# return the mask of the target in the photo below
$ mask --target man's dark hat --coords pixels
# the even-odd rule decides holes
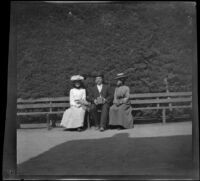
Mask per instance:
[[[104,76],[102,72],[97,72],[99,73],[95,73],[94,76],[95,77],[100,77],[104,78]]]
[[[87,74],[83,74],[85,73],[81,74],[80,74],[83,78],[85,80],[90,76]]]
[[[125,79],[129,76],[126,74],[122,73],[118,73],[116,77],[113,79]]]

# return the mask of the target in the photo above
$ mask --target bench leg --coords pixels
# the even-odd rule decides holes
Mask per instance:
[[[20,126],[20,120],[17,120],[17,129],[18,129],[22,128]]]
[[[49,131],[51,128],[50,123],[49,114],[46,115],[47,123],[47,127]]]
[[[51,125],[52,127],[56,127],[56,120],[51,120]]]
[[[132,107],[131,113],[133,121],[132,126],[133,129],[134,127],[134,121],[135,119],[133,111],[134,111]]]
[[[162,112],[162,122],[165,123],[166,123],[166,109],[163,109]]]
[[[90,117],[88,112],[87,114],[87,124],[89,130],[90,128]]]

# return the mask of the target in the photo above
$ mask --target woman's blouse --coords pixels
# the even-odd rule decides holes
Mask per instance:
[[[122,85],[124,86],[116,87],[114,95],[114,99],[113,103],[115,104],[116,103],[125,104],[130,103],[129,99],[130,95],[130,90],[128,86]]]
[[[80,104],[75,101],[78,100],[84,100],[85,102],[86,98],[86,90],[81,88],[82,89],[72,88],[70,91],[70,106],[80,107]]]

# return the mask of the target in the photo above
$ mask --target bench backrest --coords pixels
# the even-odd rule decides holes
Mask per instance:
[[[131,94],[130,97],[131,103],[133,107],[133,110],[157,109],[164,109],[181,108],[192,107],[192,92],[170,92],[168,93],[149,93],[135,94]],[[69,107],[69,97],[58,97],[54,98],[50,98],[28,99],[25,100],[21,98],[17,99],[17,108],[18,110],[17,115],[29,115],[36,114],[57,113],[62,113],[65,109]]]

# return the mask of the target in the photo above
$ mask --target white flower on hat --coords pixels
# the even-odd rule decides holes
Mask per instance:
[[[124,76],[126,74],[122,73],[118,73],[117,76]]]
[[[126,78],[129,76],[124,73],[118,73],[116,77],[115,78],[115,79]]]

